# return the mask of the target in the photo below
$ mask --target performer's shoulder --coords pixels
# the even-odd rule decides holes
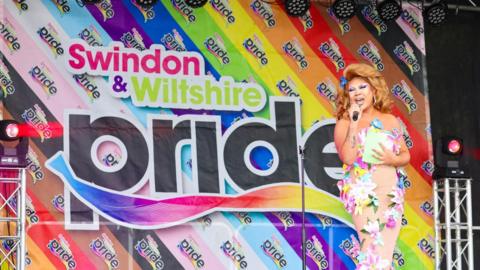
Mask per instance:
[[[382,116],[385,127],[398,128],[399,122],[398,124],[398,120],[396,116],[390,113],[383,113]]]

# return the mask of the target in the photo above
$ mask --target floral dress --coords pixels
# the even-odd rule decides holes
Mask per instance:
[[[357,270],[385,270],[393,268],[392,259],[393,253],[400,229],[403,211],[404,195],[403,179],[405,175],[403,170],[388,166],[370,164],[363,161],[363,155],[366,137],[368,132],[386,132],[388,140],[382,143],[386,148],[391,150],[395,153],[399,153],[401,134],[396,128],[391,132],[383,129],[382,123],[378,119],[374,119],[369,127],[360,130],[357,136],[358,150],[357,157],[353,165],[343,165],[344,178],[337,183],[340,193],[340,197],[344,204],[346,209],[351,215],[360,240],[354,250],[357,264]]]

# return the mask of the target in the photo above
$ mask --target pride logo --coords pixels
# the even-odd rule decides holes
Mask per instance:
[[[322,244],[320,242],[314,234],[312,238],[307,240],[306,243],[306,252],[309,257],[316,263],[320,270],[321,269],[327,269],[328,267],[328,262],[324,253]]]
[[[152,267],[153,269],[158,270],[164,269],[165,265],[160,252],[158,249],[158,245],[154,239],[149,235],[137,242],[135,246],[135,250],[143,257],[147,260]]]
[[[29,173],[32,177],[34,185],[37,181],[43,180],[44,176],[44,174],[42,170],[41,163],[39,162],[37,154],[34,152],[32,148],[29,148],[26,158],[26,161],[27,169]]]
[[[268,64],[268,59],[266,55],[266,53],[260,40],[255,34],[252,38],[248,38],[244,41],[243,45],[246,50],[257,59],[262,66],[264,66]]]
[[[196,17],[194,14],[194,10],[187,5],[184,0],[171,0],[171,2],[176,10],[184,17],[187,22],[191,23],[196,21]]]
[[[22,47],[18,41],[18,37],[17,39],[15,29],[13,26],[6,18],[3,18],[3,20],[0,20],[0,37],[6,44],[10,51],[11,52],[13,52],[18,50]]]
[[[272,260],[278,268],[282,268],[286,267],[288,263],[278,240],[273,235],[271,239],[266,239],[261,246],[262,249],[267,256],[272,259]]]
[[[64,205],[65,201],[63,196],[62,194],[58,194],[54,196],[51,202],[52,202],[53,205],[58,211],[63,213],[64,211]]]
[[[274,215],[281,221],[284,226],[284,230],[286,231],[289,228],[294,226],[295,225],[295,221],[293,219],[291,215],[291,213],[283,211],[281,212],[273,212],[273,216]]]
[[[68,4],[68,0],[51,0],[60,12],[62,16],[63,15],[71,12],[71,8]]]
[[[240,243],[234,237],[232,241],[228,240],[224,242],[220,248],[227,257],[233,261],[236,267],[236,269],[247,269],[248,265],[247,261],[241,247]]]
[[[81,39],[85,41],[89,46],[103,46],[103,42],[97,29],[92,25],[90,25],[90,26],[83,29],[78,35]]]
[[[396,55],[399,60],[406,64],[410,71],[412,76],[415,72],[421,71],[420,70],[420,65],[416,57],[412,48],[408,43],[407,41],[404,41],[403,44],[397,45],[394,50],[394,54]]]
[[[328,78],[325,79],[318,84],[316,88],[318,93],[325,97],[332,105],[333,106],[335,105],[335,101],[337,96],[337,90],[335,86],[332,81]]]
[[[424,29],[422,25],[421,20],[419,17],[413,10],[409,9],[404,9],[401,15],[401,19],[408,25],[414,34],[415,33],[417,37],[423,34],[424,34]]]
[[[132,28],[131,32],[127,32],[123,34],[120,38],[126,48],[133,48],[142,51],[146,49],[144,42],[142,37],[136,28]]]
[[[257,14],[264,21],[267,26],[267,27],[271,28],[275,27],[276,23],[276,22],[273,11],[270,6],[270,5],[262,1],[258,0],[255,0],[251,2],[250,6],[256,15]]]
[[[11,79],[10,74],[9,76],[9,71],[6,65],[1,61],[0,62],[0,86],[2,91],[4,92],[4,96],[11,95],[15,92],[15,88]]]
[[[337,73],[338,72],[346,67],[346,65],[338,46],[335,41],[331,38],[329,38],[329,40],[325,42],[321,43],[321,44],[319,48],[320,52],[325,56],[330,59],[331,62],[335,65]]]
[[[167,50],[174,50],[178,52],[182,52],[187,50],[183,42],[183,39],[176,29],[172,29],[172,33],[168,33],[163,36],[160,40]]]
[[[62,45],[58,36],[58,33],[54,27],[50,23],[46,26],[44,26],[40,28],[37,32],[42,40],[43,41],[45,42],[52,51],[55,57],[59,56],[64,54],[64,49]]]
[[[111,0],[103,0],[99,3],[95,4],[95,5],[101,13],[103,17],[104,21],[106,21],[113,18],[115,14],[113,7],[112,3],[111,5]]]
[[[279,81],[276,85],[279,90],[284,96],[295,97],[299,98],[300,100],[300,103],[303,103],[302,102],[300,98],[300,94],[298,92],[297,87],[293,80],[289,76],[285,79],[283,79]]]
[[[298,40],[294,39],[295,40],[289,41],[283,45],[283,49],[286,54],[294,60],[301,70],[305,70],[309,65],[308,61],[307,61],[304,53]]]
[[[51,253],[58,257],[66,267],[68,269],[75,269],[77,265],[77,263],[72,253],[72,252],[69,248],[69,244],[67,240],[62,236],[64,235],[58,234],[58,239],[54,238],[55,239],[50,240],[47,246]]]
[[[224,17],[228,24],[231,24],[235,22],[235,17],[233,16],[233,12],[228,2],[228,0],[209,0],[210,3],[214,9],[216,11],[223,17]]]
[[[52,132],[50,127],[47,121],[45,113],[40,107],[38,104],[34,104],[33,108],[28,108],[23,112],[21,116],[27,124],[35,129],[40,136],[42,142],[46,139],[50,139],[52,136]]]
[[[223,40],[220,35],[216,34],[213,36],[211,36],[206,39],[204,43],[205,46],[212,55],[216,57],[221,64],[225,65],[230,63],[230,58],[224,44]]]
[[[372,5],[366,5],[361,11],[361,12],[365,19],[371,23],[375,28],[376,29],[379,36],[383,33],[385,33],[388,29],[388,28],[385,22],[381,19],[376,10]]]
[[[92,77],[84,73],[85,74],[77,74],[73,75],[73,77],[78,85],[86,92],[91,102],[92,102],[98,99],[101,95],[99,89],[98,91],[98,87],[92,79]]]
[[[109,269],[119,269],[119,265],[120,265],[116,252],[111,241],[105,233],[102,233],[102,238],[97,237],[97,238],[90,242],[90,248],[94,254],[98,256],[103,259]]]
[[[408,85],[403,79],[400,84],[396,84],[392,87],[391,91],[394,96],[401,101],[405,105],[407,109],[409,114],[411,114],[415,111],[417,110],[417,104],[409,86]]]
[[[378,71],[383,71],[384,69],[384,64],[383,64],[381,56],[378,49],[377,48],[373,43],[373,42],[369,40],[368,42],[361,45],[357,51],[360,56],[371,63]]]
[[[313,28],[314,24],[311,16],[310,11],[307,11],[304,15],[300,17],[300,20],[304,28],[304,31],[306,31]]]
[[[188,237],[184,239],[177,245],[180,250],[184,256],[186,256],[190,261],[196,270],[197,269],[202,269],[205,267],[205,263],[203,259],[202,260],[202,255],[197,243],[196,243],[194,239],[190,237]]]
[[[51,73],[47,66],[45,64],[41,63],[40,65],[37,65],[32,68],[29,72],[34,80],[35,81],[39,84],[40,84],[43,89],[47,94],[49,97],[54,95],[58,92],[55,82],[52,78]]]

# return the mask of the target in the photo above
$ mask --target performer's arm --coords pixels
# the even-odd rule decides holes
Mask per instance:
[[[393,123],[394,128],[400,132],[400,136],[398,139],[400,146],[399,152],[395,153],[389,149],[388,149],[382,144],[380,144],[381,149],[378,150],[374,149],[372,150],[375,152],[374,157],[381,161],[379,164],[392,166],[395,167],[400,167],[404,166],[408,164],[410,160],[410,154],[403,137],[403,133],[401,132],[401,128],[400,124],[396,118],[392,114],[391,119]]]
[[[357,150],[358,146],[357,139],[357,135],[358,121],[350,121],[345,119],[341,119],[337,121],[335,128],[334,137],[335,145],[340,158],[344,164],[351,165],[355,160],[357,156]]]
[[[402,167],[407,165],[410,161],[410,154],[405,142],[400,124],[396,118],[396,128],[400,133],[399,144],[400,142],[400,150],[395,161],[394,161],[392,165],[396,167]]]

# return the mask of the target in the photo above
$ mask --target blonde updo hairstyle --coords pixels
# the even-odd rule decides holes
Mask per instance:
[[[370,65],[362,63],[356,63],[348,65],[346,68],[343,75],[347,81],[345,88],[340,87],[338,93],[336,101],[336,106],[337,110],[336,114],[337,120],[343,119],[348,119],[348,110],[350,106],[349,90],[349,82],[355,78],[360,78],[366,81],[370,85],[376,102],[373,103],[374,108],[383,113],[390,113],[391,109],[392,101],[389,96],[389,90],[384,78],[380,72]]]

